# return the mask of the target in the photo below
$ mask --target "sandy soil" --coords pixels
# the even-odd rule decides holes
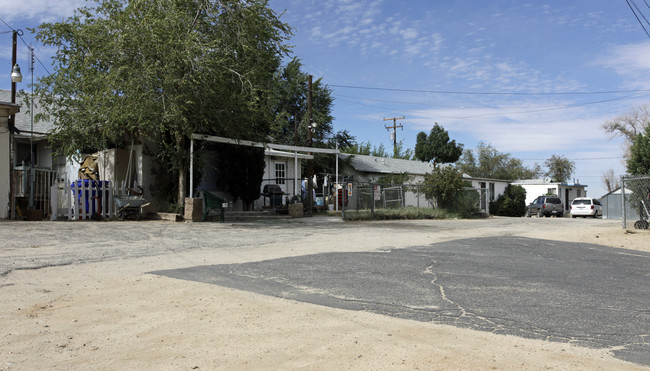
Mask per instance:
[[[328,369],[643,369],[615,358],[605,350],[500,335],[394,318],[363,312],[347,311],[254,294],[201,283],[182,281],[146,273],[150,271],[210,264],[236,263],[333,251],[366,251],[424,245],[459,238],[508,235],[591,243],[650,252],[650,231],[623,231],[620,221],[522,218],[491,218],[487,220],[424,221],[344,223],[330,218],[309,218],[279,222],[231,224],[148,222],[0,222],[0,370],[67,369]]]

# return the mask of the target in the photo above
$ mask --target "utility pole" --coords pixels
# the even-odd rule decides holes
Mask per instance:
[[[313,128],[312,125],[312,75],[309,75],[308,78],[308,146],[312,147],[313,142],[312,137],[312,132]],[[308,200],[309,216],[312,217],[313,197],[312,193],[313,191],[313,186],[312,182],[313,174],[313,159],[308,159],[308,177],[307,181],[308,185]]]
[[[30,110],[30,175],[29,180],[30,180],[28,205],[31,211],[34,207],[34,198],[35,174],[34,143],[33,145],[34,118],[33,114],[34,110],[34,58],[34,50],[30,43],[29,50],[30,48],[30,60],[31,82]]]
[[[14,136],[18,131],[15,125],[15,114],[12,114],[8,119],[9,137],[10,165],[9,163],[10,175],[10,219],[15,221],[15,211],[16,207],[15,198],[14,169]],[[12,41],[12,62],[11,85],[11,103],[16,104],[16,83],[22,81],[22,76],[20,73],[20,69],[17,63],[17,37],[23,35],[23,30],[13,30]]]
[[[385,128],[390,132],[390,129],[393,129],[392,135],[394,144],[394,153],[396,150],[397,146],[396,133],[396,129],[399,128],[403,128],[403,125],[397,125],[397,120],[402,120],[406,118],[403,115],[402,117],[384,118],[383,121],[393,121],[393,126],[386,126],[385,124]]]

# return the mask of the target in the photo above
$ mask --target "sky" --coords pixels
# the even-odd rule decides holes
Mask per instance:
[[[625,173],[623,139],[610,137],[601,127],[603,123],[650,101],[650,39],[625,0],[555,0],[541,1],[507,0],[409,1],[387,0],[270,0],[269,4],[294,31],[289,43],[293,46],[293,56],[301,59],[304,71],[323,81],[332,90],[334,131],[347,130],[360,142],[382,145],[390,152],[393,144],[388,126],[394,125],[390,118],[399,117],[396,135],[406,148],[414,148],[416,135],[421,131],[429,132],[436,122],[444,127],[452,138],[472,150],[481,142],[492,145],[497,150],[523,160],[526,166],[541,165],[553,155],[563,156],[575,162],[576,170],[571,180],[587,185],[588,196],[599,197],[607,193],[602,177],[611,168],[617,178]],[[36,58],[34,78],[54,72],[49,60],[54,51],[38,44],[28,29],[37,27],[40,23],[62,21],[86,2],[79,0],[48,1],[44,0],[0,0],[0,32],[21,29],[25,32],[18,45],[18,62],[25,78],[18,88],[28,90],[31,76],[28,44],[33,43]],[[0,65],[8,66],[0,72],[0,89],[10,89],[11,33],[0,34]],[[650,9],[644,1],[636,0],[644,14],[650,17]]]

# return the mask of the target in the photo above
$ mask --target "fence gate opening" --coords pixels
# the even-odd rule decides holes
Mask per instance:
[[[622,228],[624,229],[628,228],[628,221],[633,223],[634,229],[649,229],[650,225],[650,176],[623,176],[621,179]]]

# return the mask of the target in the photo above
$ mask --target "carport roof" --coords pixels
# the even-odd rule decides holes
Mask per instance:
[[[344,154],[343,153],[339,154],[339,159],[346,161],[350,160],[350,164],[356,171],[371,173],[381,173],[392,174],[407,173],[413,175],[423,175],[433,171],[433,164],[420,161],[418,161],[370,156],[354,154]]]

